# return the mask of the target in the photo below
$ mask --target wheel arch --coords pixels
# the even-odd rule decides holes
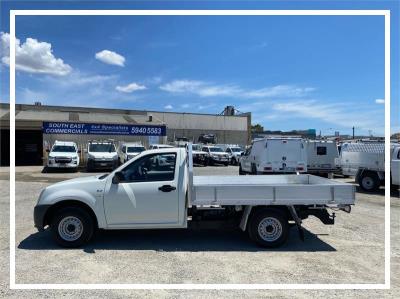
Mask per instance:
[[[273,211],[277,211],[283,214],[288,220],[292,220],[292,217],[289,210],[287,206],[283,205],[275,205],[273,206],[246,206],[243,214],[241,220],[240,225],[239,225],[242,231],[246,231],[248,224],[253,216],[259,212],[260,211],[266,211],[264,210]]]
[[[69,199],[67,200],[63,200],[58,202],[53,205],[47,210],[43,219],[43,227],[47,226],[45,225],[50,225],[51,221],[51,220],[54,216],[56,212],[64,208],[71,207],[77,207],[82,209],[86,211],[91,217],[95,226],[95,228],[99,228],[98,220],[95,213],[91,207],[87,204],[81,201],[73,199]]]

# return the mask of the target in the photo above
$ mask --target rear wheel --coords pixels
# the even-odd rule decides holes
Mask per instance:
[[[78,247],[88,242],[92,238],[94,230],[94,223],[92,217],[84,209],[77,207],[70,207],[68,208],[64,208],[56,212],[52,219],[50,227],[52,232],[53,237],[58,244],[64,247]]]
[[[378,190],[380,185],[380,181],[378,176],[376,173],[368,171],[366,171],[362,173],[359,178],[359,186],[365,191],[370,192]]]
[[[259,245],[263,247],[271,248],[280,246],[284,244],[287,240],[289,235],[289,225],[287,216],[282,212],[278,210],[269,209],[265,209],[256,212],[251,218],[248,227],[248,232],[251,239]]]

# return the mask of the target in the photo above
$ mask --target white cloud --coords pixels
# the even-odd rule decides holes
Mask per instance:
[[[376,99],[375,102],[377,104],[384,104],[385,102],[385,100],[383,99]]]
[[[169,104],[165,106],[164,105],[164,109],[170,110],[173,109],[173,106]]]
[[[73,68],[69,65],[64,63],[63,59],[57,58],[53,55],[52,45],[49,43],[39,41],[33,38],[27,38],[25,42],[21,44],[20,40],[16,38],[15,42],[16,44],[16,52],[15,56],[16,62],[15,69],[22,71],[32,73],[46,74],[62,76],[69,74]],[[0,32],[1,48],[1,52],[0,54],[2,63],[9,65],[10,61],[9,55],[10,43],[10,36],[8,33]]]
[[[190,105],[188,104],[183,104],[182,103],[181,108],[185,109],[190,107]]]
[[[117,86],[116,89],[118,91],[126,93],[131,93],[135,91],[141,90],[145,90],[147,88],[143,85],[138,84],[134,82],[124,86]]]
[[[95,54],[95,58],[103,62],[103,63],[120,66],[123,67],[125,62],[125,57],[115,52],[108,50],[103,50]]]
[[[270,87],[265,87],[260,89],[248,90],[244,89],[239,86],[232,84],[225,85],[217,84],[213,84],[208,82],[195,80],[175,80],[168,83],[161,85],[159,89],[172,93],[185,93],[194,94],[202,97],[221,96],[226,96],[238,98],[254,99],[272,97],[301,97],[306,95],[315,90],[313,87],[299,87],[292,85],[278,85]]]
[[[300,101],[296,100],[282,103],[276,103],[272,105],[272,109],[279,113],[283,119],[284,116],[295,118],[309,118],[316,119],[342,127],[350,128],[353,126],[366,130],[371,129],[375,129],[382,126],[384,123],[384,116],[383,111],[380,116],[375,110],[363,110],[359,108],[355,110],[350,109],[356,105],[348,103],[324,103],[314,100]]]

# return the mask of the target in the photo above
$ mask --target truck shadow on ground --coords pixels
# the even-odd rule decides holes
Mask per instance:
[[[258,246],[249,239],[246,233],[239,230],[210,230],[188,229],[164,230],[135,230],[99,231],[94,239],[89,244],[75,250],[82,250],[87,253],[95,253],[96,250],[150,250],[170,252],[189,252],[212,251],[234,251],[253,252],[264,251],[287,252],[323,252],[336,251],[335,248],[321,240],[318,236],[305,229],[304,230],[305,241],[304,242],[299,239],[297,228],[292,228],[287,243],[279,248],[266,249]],[[18,249],[33,250],[65,250],[54,243],[50,231],[46,230],[45,232],[35,233],[29,236],[18,244]]]

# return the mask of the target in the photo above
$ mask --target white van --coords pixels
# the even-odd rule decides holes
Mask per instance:
[[[87,162],[86,167],[88,172],[97,169],[114,169],[119,166],[118,155],[113,141],[89,141],[86,152],[86,160]]]
[[[338,148],[336,142],[332,141],[316,140],[310,140],[306,142],[307,154],[307,172],[310,173],[329,174],[338,173],[340,169],[336,164],[339,154]]]
[[[130,159],[134,157],[144,151],[145,151],[145,149],[143,145],[139,143],[124,143],[119,147],[118,156],[119,154],[120,163],[122,164],[126,162]]]
[[[307,172],[307,160],[306,143],[302,138],[288,137],[269,137],[261,139],[254,140],[252,146],[248,148],[240,160],[239,173],[241,175],[248,173],[255,174],[286,173]]]
[[[49,152],[47,164],[47,168],[66,168],[73,169],[77,170],[80,162],[79,156],[80,150],[79,151],[76,142],[60,141],[55,141],[50,151],[46,150]]]

